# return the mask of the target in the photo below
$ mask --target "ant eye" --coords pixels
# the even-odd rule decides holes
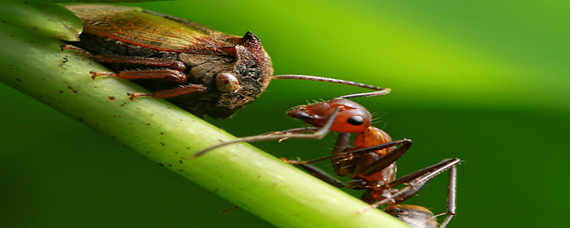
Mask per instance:
[[[360,116],[353,116],[349,118],[348,118],[347,122],[352,125],[356,126],[360,125],[364,123],[364,119]]]

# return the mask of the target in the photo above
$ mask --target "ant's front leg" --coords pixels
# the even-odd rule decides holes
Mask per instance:
[[[393,150],[372,165],[365,169],[364,173],[371,173],[367,175],[369,175],[379,171],[393,163],[398,159],[408,150],[412,143],[412,140],[408,139],[405,139],[382,144],[370,147],[360,149],[352,150],[313,160],[307,161],[299,161],[289,160],[282,158],[282,160],[293,165],[308,164],[331,159],[342,158],[349,158],[353,156],[359,156],[359,155],[400,145],[401,146]]]
[[[332,113],[329,119],[323,127],[319,128],[311,134],[306,134],[291,132],[293,129],[285,131],[285,133],[281,132],[281,133],[277,132],[260,135],[253,136],[240,138],[235,140],[215,145],[204,149],[194,154],[191,158],[192,159],[196,158],[214,149],[227,145],[245,142],[253,142],[273,140],[281,140],[284,138],[293,138],[316,139],[320,139],[324,137],[329,132],[332,125],[341,107],[336,107]]]
[[[412,145],[412,141],[408,139],[404,140],[394,141],[401,145],[400,146],[392,150],[386,155],[376,161],[365,168],[360,172],[361,175],[368,176],[379,172],[392,164],[402,156]],[[387,147],[377,146],[361,149],[362,150],[367,151],[374,150],[371,148],[379,147],[383,149]],[[361,150],[353,151],[351,153],[356,153]]]

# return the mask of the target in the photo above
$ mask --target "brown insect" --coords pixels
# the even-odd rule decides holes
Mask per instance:
[[[188,20],[144,10],[134,7],[103,5],[75,5],[67,7],[83,21],[84,29],[79,42],[70,42],[62,46],[62,50],[74,50],[103,64],[117,72],[91,72],[92,77],[107,76],[129,79],[155,93],[131,93],[130,98],[145,97],[164,98],[178,106],[200,117],[207,115],[217,119],[229,118],[238,110],[246,105],[262,94],[272,79],[296,79],[322,81],[344,84],[375,90],[384,94],[389,93],[387,89],[347,81],[304,75],[287,75],[273,76],[273,67],[269,56],[265,51],[259,39],[252,32],[247,32],[243,37],[222,33]]]
[[[449,169],[450,171],[448,198],[448,205],[447,216],[439,227],[444,228],[455,215],[456,165],[461,161],[457,159],[447,159],[434,165],[396,179],[396,167],[395,162],[410,148],[412,141],[408,139],[404,140],[393,141],[387,133],[371,125],[371,115],[367,109],[355,102],[340,97],[332,100],[313,104],[297,106],[288,111],[289,116],[300,120],[315,127],[307,128],[299,128],[257,136],[247,137],[217,145],[198,152],[193,156],[199,156],[212,149],[225,145],[242,142],[262,141],[272,139],[295,138],[320,138],[330,130],[340,133],[331,156],[309,161],[292,161],[282,158],[283,161],[300,166],[316,177],[334,186],[365,190],[361,198],[372,205],[361,212],[384,205],[388,205],[382,210],[392,215],[415,227],[437,227],[438,223],[433,213],[424,207],[412,205],[405,205],[399,204],[414,196],[432,178]],[[349,176],[353,181],[344,183],[321,170],[308,164],[331,159],[335,173],[340,176]],[[354,147],[349,147],[350,133],[356,133],[353,143]],[[393,188],[403,184],[407,185],[401,189]],[[309,132],[316,132],[312,134],[303,134]]]

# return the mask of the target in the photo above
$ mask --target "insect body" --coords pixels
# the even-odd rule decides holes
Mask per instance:
[[[263,48],[258,38],[249,31],[242,37],[221,33],[194,22],[133,7],[102,5],[76,5],[67,7],[84,22],[84,30],[80,37],[81,42],[68,42],[74,46],[67,46],[63,48],[77,50],[96,59],[119,73],[94,72],[93,77],[107,75],[130,79],[163,79],[161,80],[136,80],[137,83],[152,91],[160,91],[155,94],[134,93],[132,97],[149,96],[167,98],[175,104],[199,116],[207,115],[216,118],[227,118],[233,115],[237,110],[253,100],[262,93],[270,82],[273,70],[270,58]]]
[[[450,180],[448,198],[448,215],[439,228],[445,227],[455,215],[455,193],[456,165],[461,161],[457,159],[448,159],[434,165],[396,179],[396,168],[395,161],[401,157],[411,146],[411,139],[393,141],[387,133],[371,125],[371,115],[364,107],[354,102],[341,97],[332,100],[313,104],[297,106],[288,111],[288,116],[299,119],[315,127],[312,128],[299,128],[257,136],[247,137],[208,148],[198,153],[200,155],[213,148],[238,142],[249,142],[288,138],[319,138],[329,130],[340,133],[331,156],[308,161],[292,161],[282,158],[283,161],[300,166],[316,177],[334,186],[366,190],[362,196],[362,200],[370,204],[364,211],[384,205],[388,206],[383,210],[415,227],[437,227],[438,223],[432,212],[422,206],[405,205],[399,204],[414,196],[428,181],[443,171],[450,170]],[[331,159],[334,171],[340,176],[349,176],[353,181],[344,183],[315,167],[307,164]],[[351,133],[357,134],[353,142],[354,147],[349,146]],[[407,187],[400,189],[393,188],[406,183]],[[313,134],[303,134],[308,132],[316,132]]]
[[[111,76],[128,79],[135,79],[136,83],[155,93],[132,93],[130,98],[143,97],[166,98],[176,105],[200,117],[207,115],[217,119],[229,118],[238,110],[254,100],[266,89],[272,78],[281,79],[297,79],[334,82],[367,88],[388,93],[389,91],[382,88],[339,80],[303,75],[284,75],[272,77],[273,71],[271,59],[264,49],[259,39],[252,32],[247,32],[243,37],[221,33],[194,22],[171,16],[147,11],[134,7],[103,5],[76,5],[67,7],[83,21],[84,29],[79,42],[69,42],[61,48],[77,51],[105,65],[116,72],[92,72],[92,77]]]

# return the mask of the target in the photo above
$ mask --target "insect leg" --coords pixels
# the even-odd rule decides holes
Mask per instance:
[[[384,169],[395,162],[397,160],[410,148],[412,144],[412,140],[400,140],[401,142],[400,146],[398,148],[394,149],[391,151],[386,155],[364,169],[361,173],[366,176],[368,176],[378,172]],[[355,153],[354,150],[353,153]],[[369,148],[364,148],[367,149]]]
[[[126,79],[161,79],[165,78],[178,83],[183,83],[187,81],[187,76],[182,72],[177,70],[163,69],[157,69],[155,70],[144,70],[126,71],[122,71],[118,73],[99,71],[94,72],[90,72],[93,79],[100,76],[109,76]]]
[[[437,164],[423,169],[399,178],[389,183],[386,187],[388,188],[399,185],[412,180],[409,184],[398,192],[390,197],[372,204],[371,206],[364,209],[358,212],[361,213],[377,207],[395,199],[398,204],[410,198],[416,194],[426,183],[434,177],[443,172],[453,167],[459,163],[460,159],[456,158],[454,159],[447,159]],[[455,207],[455,203],[452,203],[452,208],[447,210],[454,211]],[[455,181],[451,181],[449,189],[453,185],[455,185]],[[452,175],[455,176],[455,172],[451,172]],[[455,200],[455,195],[453,195],[453,200]],[[455,188],[453,186],[453,191]]]
[[[67,44],[60,46],[61,50],[62,51],[66,50],[70,50],[78,52],[86,57],[91,58],[93,58],[93,54],[79,47],[73,45]]]
[[[205,93],[208,91],[208,87],[204,85],[200,84],[188,84],[190,85],[185,85],[178,88],[167,90],[157,92],[153,94],[145,93],[131,93],[130,95],[130,99],[133,100],[134,98],[141,97],[167,98],[180,96],[185,94],[196,93]]]
[[[312,175],[325,182],[336,187],[345,187],[344,183],[322,170],[316,167],[309,165],[298,165],[304,169]]]
[[[442,223],[441,222],[440,228],[445,228],[447,225],[456,214],[456,186],[457,172],[456,167],[455,165],[451,167],[450,172],[449,180],[448,193],[448,205],[447,212],[445,213],[440,214],[440,215],[447,214],[447,216]]]
[[[313,160],[307,161],[294,161],[292,160],[287,162],[294,165],[304,164],[308,164],[326,160],[343,157],[348,157],[359,154],[387,148],[402,144],[406,144],[411,145],[412,140],[407,139],[403,140],[400,140],[366,148],[340,153],[325,157]],[[385,160],[384,162],[390,164],[402,155],[408,148],[403,148],[402,150],[395,153],[390,153],[384,157],[394,156],[390,158]],[[394,160],[392,162],[388,163],[390,160]]]
[[[126,56],[104,55],[94,55],[87,51],[79,47],[70,44],[60,45],[61,51],[68,50],[72,50],[78,52],[83,55],[89,58],[93,58],[96,62],[115,63],[122,63],[129,64],[142,65],[162,67],[168,67],[180,71],[185,71],[186,67],[183,62],[179,61],[171,60],[165,60],[153,58],[140,57],[134,56]]]
[[[213,149],[232,144],[246,142],[252,142],[272,140],[287,138],[292,138],[315,139],[320,139],[324,137],[328,133],[330,128],[334,122],[335,118],[341,108],[337,107],[332,114],[330,118],[324,126],[317,131],[311,134],[298,134],[294,133],[290,134],[282,134],[264,135],[260,135],[240,138],[236,140],[223,143],[206,148],[194,154],[191,158],[192,159],[196,158],[200,156]]]
[[[167,78],[178,83],[183,83],[187,81],[187,76],[183,73],[186,69],[186,66],[181,61],[154,59],[156,58],[150,58],[131,56],[96,55],[94,55],[87,51],[79,47],[70,44],[60,45],[61,50],[72,50],[80,53],[81,54],[98,62],[107,63],[117,63],[152,66],[172,68],[174,70],[147,70],[123,71],[118,73],[106,72],[90,72],[93,79],[99,76],[110,76],[128,79],[150,79]]]
[[[341,176],[345,176],[349,175],[353,172],[352,168],[354,165],[355,160],[351,157],[345,158],[347,157],[340,157],[331,159],[333,169],[337,175]],[[341,154],[353,148],[349,148],[350,137],[350,133],[340,133],[337,138],[334,149],[333,150],[332,155],[336,155]]]

